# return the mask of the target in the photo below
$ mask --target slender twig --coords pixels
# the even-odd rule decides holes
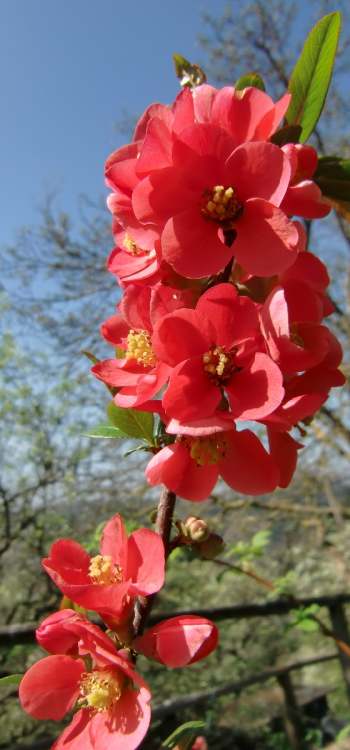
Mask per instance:
[[[166,559],[170,551],[170,539],[173,515],[176,501],[176,495],[168,490],[167,488],[163,487],[158,506],[155,526],[155,530],[162,538],[164,545]],[[139,597],[136,602],[133,626],[133,634],[135,638],[138,635],[142,634],[148,617],[155,601],[156,594],[146,597]]]
[[[215,559],[214,558],[213,562],[218,565],[232,570],[240,574],[246,575],[251,578],[256,582],[261,585],[270,590],[274,590],[275,588],[274,584],[269,580],[262,577],[256,573],[253,569],[249,568],[243,568],[237,565],[228,562],[223,560]]]

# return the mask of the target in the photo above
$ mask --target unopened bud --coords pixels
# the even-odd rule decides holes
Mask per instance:
[[[211,560],[217,557],[223,550],[225,545],[223,539],[217,534],[211,533],[207,539],[202,542],[198,545],[197,549],[201,557],[208,560]]]
[[[184,525],[186,535],[191,541],[196,542],[203,542],[208,539],[210,535],[210,531],[207,522],[199,518],[194,516],[190,516],[185,520]]]

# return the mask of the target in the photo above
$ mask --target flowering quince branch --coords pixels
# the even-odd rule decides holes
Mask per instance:
[[[320,161],[314,148],[303,142],[317,122],[328,89],[340,25],[339,13],[321,18],[322,32],[312,30],[291,78],[289,91],[275,103],[267,93],[259,74],[247,74],[233,87],[213,88],[198,67],[175,55],[176,72],[184,87],[171,106],[151,104],[137,123],[132,142],[110,154],[105,169],[115,245],[106,263],[123,292],[115,312],[101,325],[101,335],[113,349],[112,357],[99,361],[90,353],[93,375],[106,385],[113,399],[108,406],[109,425],[100,425],[91,435],[104,438],[137,438],[143,442],[137,447],[152,454],[145,471],[148,484],[162,487],[154,529],[138,529],[128,536],[119,513],[104,526],[99,553],[91,557],[78,542],[68,539],[56,540],[42,566],[72,606],[48,616],[36,631],[38,643],[50,654],[29,668],[20,685],[20,698],[23,708],[35,718],[59,720],[75,707],[72,721],[54,745],[55,750],[135,750],[143,740],[150,722],[150,689],[135,669],[138,653],[172,668],[183,667],[209,655],[217,646],[218,634],[213,622],[193,615],[170,618],[147,630],[147,617],[164,582],[166,559],[175,547],[190,545],[201,558],[214,561],[223,549],[223,540],[198,516],[174,521],[175,496],[198,503],[208,498],[220,476],[236,492],[257,496],[290,484],[308,424],[329,395],[330,388],[343,385],[340,344],[324,322],[334,309],[326,291],[330,280],[325,265],[308,250],[305,223],[327,216],[334,201],[332,168],[346,182],[346,165],[335,156],[332,163]],[[244,573],[271,590],[273,584],[252,571],[217,559],[216,564]],[[106,633],[74,609],[74,605],[97,612],[107,627]],[[320,76],[315,60],[324,66]]]

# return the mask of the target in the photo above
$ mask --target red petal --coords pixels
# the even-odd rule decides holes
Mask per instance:
[[[114,387],[131,386],[135,386],[138,382],[141,373],[146,371],[142,365],[138,365],[135,360],[108,359],[98,363],[91,368],[91,371],[95,377]]]
[[[258,328],[258,319],[255,304],[246,297],[238,297],[236,290],[232,285],[223,283],[212,287],[201,296],[197,304],[196,311],[201,330],[205,335],[208,341],[229,349],[235,344],[250,336],[254,336]]]
[[[100,331],[102,336],[110,343],[116,346],[119,346],[127,336],[130,328],[121,315],[116,314],[112,316],[102,323]]]
[[[328,201],[323,198],[321,191],[314,182],[307,180],[300,183],[294,186],[289,187],[283,200],[281,205],[281,209],[290,216],[300,216],[307,219],[313,219],[325,217],[330,213],[332,207]]]
[[[51,748],[51,750],[94,750],[93,747],[90,736],[90,712],[85,709],[81,709],[74,715],[72,720]]]
[[[236,149],[227,160],[225,167],[225,183],[236,188],[239,201],[244,202],[250,198],[262,198],[278,206],[281,202],[289,185],[291,170],[289,160],[280,148],[270,143],[260,142],[244,143]]]
[[[304,446],[296,441],[287,433],[268,430],[269,443],[271,453],[278,467],[280,474],[279,482],[278,486],[285,488],[290,484],[292,478],[297,464],[298,450]]]
[[[140,154],[137,161],[136,172],[141,177],[155,170],[171,166],[172,162],[171,158],[172,144],[172,139],[169,125],[159,118],[153,117],[148,125],[147,130]]]
[[[284,398],[283,378],[279,367],[266,355],[262,353],[257,353],[249,367],[234,375],[226,389],[228,393],[233,417],[237,419],[249,420],[261,419],[265,416],[272,413],[280,404]]]
[[[148,729],[151,715],[150,704],[151,694],[147,688],[143,687],[138,690],[132,688],[124,690],[122,696],[116,703],[112,710],[98,713],[91,717],[90,734],[94,750],[130,750],[135,750],[141,743]]]
[[[156,324],[153,335],[152,342],[153,349],[158,358],[169,365],[174,366],[192,357],[203,354],[208,348],[211,342],[201,333],[200,320],[195,311],[190,309],[181,309],[167,315]]]
[[[189,201],[193,201],[193,191],[186,185],[182,171],[173,167],[168,167],[154,173],[140,181],[136,188],[134,189],[132,197],[132,204],[135,215],[138,220],[144,223],[162,224],[172,215],[185,209]]]
[[[176,443],[163,449],[153,457],[146,468],[146,477],[149,483],[153,485],[163,483],[171,490],[182,497],[189,500],[196,501],[201,501],[206,499],[214,487],[218,477],[218,470],[217,466],[198,466],[191,457],[187,448],[182,443]]]
[[[122,314],[130,328],[138,330],[152,331],[150,319],[150,307],[151,289],[147,287],[142,287],[130,284],[124,292],[120,305],[120,309]]]
[[[128,541],[128,558],[126,575],[128,580],[132,580],[132,585],[129,586],[130,595],[149,595],[158,591],[162,588],[164,581],[165,560],[164,553],[164,545],[160,536],[154,532],[148,529],[139,529],[132,534]]]
[[[124,572],[124,579],[127,562],[127,550],[128,540],[127,535],[121,516],[117,514],[108,521],[103,530],[100,545],[100,551],[102,555],[107,555],[112,557],[113,563],[120,566]]]
[[[88,573],[90,562],[90,557],[80,544],[71,539],[59,539],[51,547],[48,558],[42,559],[42,564],[46,571],[50,574],[50,570],[57,571],[61,576],[69,575],[70,582],[76,584],[83,584],[87,582]]]
[[[235,491],[247,494],[258,495],[273,491],[277,486],[279,478],[279,472],[274,462],[254,433],[249,430],[228,433],[229,448],[225,458],[219,465],[220,474],[223,478]]]
[[[221,394],[220,390],[210,379],[203,369],[203,364],[202,357],[196,357],[179,364],[172,372],[167,389],[162,400],[163,407],[168,415],[176,418],[183,422],[208,417],[214,413],[221,399]]]
[[[216,627],[211,621],[204,618],[189,615],[171,618],[154,626],[143,635],[133,642],[133,647],[138,651],[149,658],[153,658],[171,668],[182,667],[200,660],[204,658],[216,648],[218,640],[218,631]]]
[[[37,662],[26,672],[20,684],[19,691],[19,696],[22,707],[28,714],[38,719],[45,719],[60,720],[73,706],[79,694],[79,681],[85,670],[85,666],[82,660],[77,660],[65,655],[51,655]]]
[[[296,225],[288,219],[286,215],[278,208],[258,198],[249,200],[245,205],[243,213],[237,222],[237,236],[232,246],[232,250],[240,264],[251,274],[266,277],[282,272],[292,265],[296,259],[299,248],[299,234]]]
[[[168,220],[164,228],[161,238],[161,242],[164,259],[180,274],[189,278],[202,278],[217,273],[223,269],[232,257],[234,251],[221,242],[218,232],[218,225],[203,218],[199,206],[195,208],[190,208],[178,213]]]

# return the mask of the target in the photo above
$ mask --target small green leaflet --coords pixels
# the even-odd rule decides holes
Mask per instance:
[[[154,419],[152,413],[139,411],[135,409],[129,409],[118,407],[112,400],[108,405],[107,412],[110,422],[128,437],[137,438],[141,438],[152,444],[153,442],[153,431]]]
[[[202,730],[205,725],[204,721],[190,721],[180,726],[165,740],[163,742],[161,747],[172,749],[176,746],[181,750],[189,750],[200,730]]]
[[[0,678],[0,687],[6,687],[11,685],[18,686],[22,679],[23,675],[24,674],[13,674]]]
[[[258,73],[254,72],[249,72],[239,78],[236,82],[234,86],[235,90],[238,91],[242,90],[248,87],[254,87],[263,91],[265,91],[265,86],[264,82],[262,78]]]
[[[313,131],[318,121],[324,105],[331,79],[341,26],[341,13],[334,12],[322,17],[312,29],[307,38],[300,56],[295,66],[290,79],[288,89],[292,96],[286,115],[288,125],[301,125],[302,129],[299,142],[305,142]]]
[[[283,127],[277,131],[271,136],[270,140],[274,145],[282,146],[288,143],[298,143],[301,135],[302,129],[300,125],[288,125]]]
[[[173,59],[176,75],[179,80],[182,87],[186,87],[193,88],[201,84],[206,82],[206,75],[199,65],[193,64],[180,54],[173,54]]]
[[[320,188],[324,196],[337,200],[350,201],[350,159],[344,159],[334,156],[328,156],[319,158],[317,170],[313,178]]]
[[[101,424],[93,428],[88,432],[83,434],[86,437],[94,438],[121,439],[129,437],[126,434],[116,427],[108,424]]]

